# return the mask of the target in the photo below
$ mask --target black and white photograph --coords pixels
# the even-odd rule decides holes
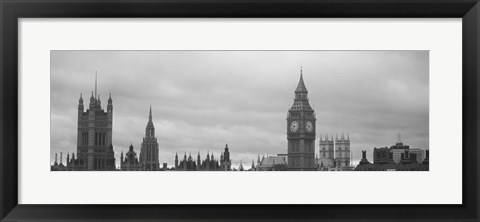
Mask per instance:
[[[429,171],[429,50],[369,51],[129,51],[105,51],[51,50],[50,55],[50,142],[50,171]]]

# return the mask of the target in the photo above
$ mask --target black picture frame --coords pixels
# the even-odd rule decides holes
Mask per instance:
[[[100,0],[0,0],[1,29],[0,122],[0,217],[2,221],[143,221],[149,220],[172,221],[246,221],[305,221],[370,221],[374,220],[387,221],[479,221],[479,194],[479,108],[478,97],[479,93],[480,15],[480,6],[477,0],[305,0],[120,0],[116,1]],[[459,205],[30,205],[18,204],[18,65],[18,18],[84,18],[163,17],[201,17],[224,18],[230,17],[287,18],[302,17],[306,18],[321,17],[376,18],[462,18],[463,63],[462,68],[463,140],[462,191],[463,204]]]

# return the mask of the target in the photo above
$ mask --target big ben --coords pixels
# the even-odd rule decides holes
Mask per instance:
[[[304,83],[302,69],[301,71],[300,79],[295,92],[295,97],[293,105],[288,111],[287,124],[288,155],[288,170],[315,170],[315,161],[314,163],[315,153],[316,120],[314,111],[310,106],[308,98],[308,92]]]

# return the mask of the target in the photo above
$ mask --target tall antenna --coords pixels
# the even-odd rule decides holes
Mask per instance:
[[[97,71],[96,69],[95,82],[95,98],[97,98]]]

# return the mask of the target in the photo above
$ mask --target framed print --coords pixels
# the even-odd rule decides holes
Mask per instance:
[[[2,1],[1,118],[1,221],[33,220],[128,220],[223,220],[274,220],[359,221],[363,220],[412,221],[450,220],[455,221],[479,221],[478,78],[479,5],[477,1],[301,1],[143,1]]]

